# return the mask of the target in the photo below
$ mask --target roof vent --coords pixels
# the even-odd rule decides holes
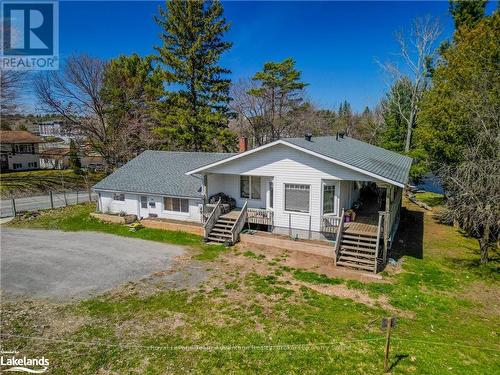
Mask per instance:
[[[312,134],[310,133],[306,133],[304,137],[305,137],[305,140],[310,142],[312,139]]]

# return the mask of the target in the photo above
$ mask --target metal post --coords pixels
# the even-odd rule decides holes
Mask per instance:
[[[309,216],[309,229],[308,238],[310,241],[311,237],[311,216]]]
[[[13,216],[15,217],[17,215],[15,203],[15,199],[13,197],[12,199],[12,204]]]
[[[88,190],[89,202],[92,202],[91,189],[89,188]]]
[[[67,205],[67,199],[65,191],[63,191],[64,200],[65,204],[66,207]]]
[[[292,236],[291,225],[291,215],[289,212],[289,234],[290,238]]]
[[[50,190],[49,193],[50,199],[51,209],[54,209],[53,194],[52,190],[51,192]]]
[[[78,201],[78,190],[76,190],[76,204],[80,203]]]

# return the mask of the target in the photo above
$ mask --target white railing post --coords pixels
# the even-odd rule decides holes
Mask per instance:
[[[334,250],[334,265],[336,265],[337,261],[338,254],[340,247],[340,245],[344,223],[344,209],[342,209],[339,226],[338,225],[336,240]]]
[[[236,243],[238,237],[246,222],[247,211],[247,207],[248,201],[245,201],[245,203],[239,214],[237,219],[233,225],[231,229],[231,236],[232,244]]]
[[[378,272],[377,271],[378,255],[379,254],[380,242],[382,227],[382,222],[384,214],[384,212],[380,211],[379,212],[378,224],[377,231],[376,247],[375,252],[375,258],[374,273]]]
[[[210,233],[221,214],[221,199],[219,199],[216,205],[204,224],[204,238],[206,239]]]

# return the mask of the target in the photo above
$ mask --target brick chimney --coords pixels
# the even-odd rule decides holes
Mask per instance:
[[[247,151],[248,147],[248,139],[245,137],[241,136],[240,138],[239,136],[239,152],[243,152]]]

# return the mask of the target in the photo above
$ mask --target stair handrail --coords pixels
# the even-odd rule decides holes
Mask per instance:
[[[219,218],[222,212],[221,200],[220,197],[212,211],[204,224],[204,238],[207,239],[211,231],[215,225]]]
[[[382,223],[382,221],[385,215],[385,211],[379,211],[379,216],[378,220],[377,233],[376,245],[375,254],[375,260],[374,273],[377,273],[378,256],[380,245],[380,240],[383,228]]]
[[[247,202],[246,200],[236,220],[231,229],[231,236],[232,244],[236,243],[238,237],[246,222],[248,200]]]
[[[341,212],[340,221],[337,231],[336,240],[334,250],[334,265],[336,265],[338,257],[342,235],[344,223],[344,207]]]

